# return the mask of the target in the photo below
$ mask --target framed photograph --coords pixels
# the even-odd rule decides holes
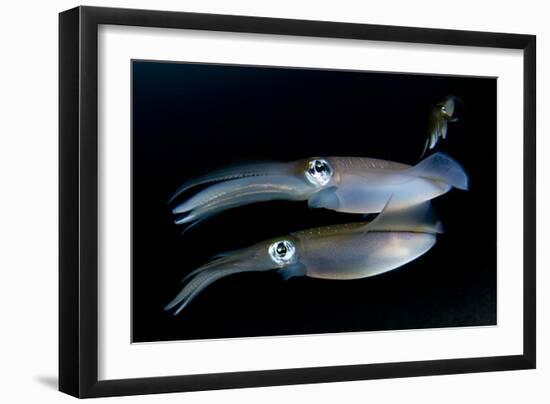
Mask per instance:
[[[78,398],[523,369],[535,368],[535,36],[527,35],[173,12],[80,7],[60,13],[60,256],[59,389]]]

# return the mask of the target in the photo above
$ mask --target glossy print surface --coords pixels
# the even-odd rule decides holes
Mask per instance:
[[[496,324],[496,79],[484,78],[396,74],[269,67],[133,61],[133,73],[133,222],[132,313],[133,338],[136,342],[322,333]],[[193,220],[177,225],[173,222],[191,213],[174,214],[171,210],[214,187],[236,181],[259,183],[255,173],[281,173],[278,184],[288,184],[288,164],[299,163],[299,171],[291,171],[293,189],[315,187],[304,175],[309,160],[326,160],[333,167],[333,178],[344,169],[347,173],[410,170],[440,151],[457,162],[468,176],[468,192],[454,188],[444,192],[448,185],[416,176],[422,183],[437,187],[432,203],[446,229],[427,253],[397,269],[362,279],[344,281],[295,276],[285,281],[277,271],[245,271],[215,280],[176,316],[164,309],[183,288],[182,279],[220,253],[239,250],[254,244],[307,229],[373,220],[373,216],[314,206],[320,203],[330,207],[338,190],[328,190],[318,202],[314,197],[260,201],[209,212],[195,209],[206,221]],[[460,97],[464,107],[456,110],[457,121],[449,124],[446,139],[420,159],[430,126],[430,110],[450,93]],[[358,199],[380,209],[387,194],[370,183],[368,199],[354,197],[352,189],[339,193],[349,210]],[[223,181],[206,182],[185,190],[169,201],[183,184],[190,185],[221,170],[230,170]],[[242,195],[237,186],[228,196]],[[382,196],[376,200],[374,190]]]

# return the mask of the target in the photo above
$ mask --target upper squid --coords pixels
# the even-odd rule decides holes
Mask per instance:
[[[461,165],[446,154],[440,152],[429,156],[414,166],[378,159],[358,157],[318,157],[283,163],[271,162],[237,166],[220,170],[184,183],[171,199],[170,203],[182,194],[200,185],[208,185],[173,208],[177,224],[196,222],[227,209],[257,202],[275,200],[308,201],[308,205],[313,208],[324,208],[340,212],[368,214],[381,212],[390,197],[395,208],[402,208],[422,203],[445,193],[454,187],[464,190],[468,188],[468,177]]]

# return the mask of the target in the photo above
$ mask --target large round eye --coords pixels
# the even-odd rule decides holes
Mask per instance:
[[[283,265],[291,262],[294,258],[296,253],[296,249],[294,243],[288,240],[282,240],[271,244],[269,247],[269,254],[271,258],[275,263],[279,265]]]
[[[333,174],[333,170],[329,162],[323,159],[316,159],[308,161],[306,169],[306,176],[309,181],[315,185],[323,186],[329,183],[331,179]]]

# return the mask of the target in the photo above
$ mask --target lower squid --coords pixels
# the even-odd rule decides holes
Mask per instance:
[[[399,203],[395,203],[392,195],[381,213],[369,222],[360,222],[307,229],[284,236],[264,241],[243,249],[218,255],[202,266],[189,273],[183,280],[184,286],[178,294],[165,308],[177,314],[208,286],[221,278],[238,273],[257,271],[278,271],[286,279],[297,276],[325,279],[342,280],[358,279],[374,276],[400,267],[420,257],[434,246],[437,234],[442,232],[442,226],[432,210],[429,201],[407,208],[401,208]]]

